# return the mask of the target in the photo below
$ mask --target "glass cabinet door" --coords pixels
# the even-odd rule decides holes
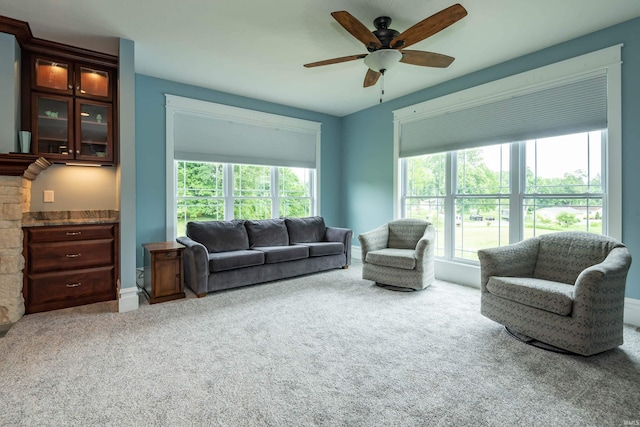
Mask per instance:
[[[109,100],[111,99],[110,83],[110,74],[107,70],[102,70],[85,66],[79,65],[76,70],[77,77],[76,91],[76,95]]]
[[[73,88],[72,83],[72,73],[73,71],[68,63],[60,62],[43,58],[34,58],[33,65],[35,69],[34,78],[34,82],[35,86],[41,89],[49,90],[62,93],[71,93]]]
[[[71,121],[73,104],[70,98],[54,95],[34,94],[32,100],[34,110],[38,113],[33,116],[32,128],[33,134],[33,140],[32,142],[34,154],[40,154],[46,157],[61,158],[68,158],[72,156],[72,149],[69,145],[73,138]]]
[[[111,131],[112,123],[112,108],[111,104],[94,101],[76,100],[76,147],[75,158],[83,160],[113,161],[112,133]]]

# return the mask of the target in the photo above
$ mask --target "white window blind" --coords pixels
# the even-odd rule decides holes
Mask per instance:
[[[320,123],[201,101],[167,95],[166,103],[168,115],[172,115],[171,125],[167,131],[173,132],[174,160],[198,161],[310,168],[316,168],[316,160],[320,138]]]
[[[399,157],[405,157],[469,148],[483,145],[501,143],[602,129],[607,127],[607,78],[606,69],[588,75],[572,79],[568,82],[546,85],[542,88],[531,88],[490,97],[469,107],[451,108],[411,120],[400,122]]]

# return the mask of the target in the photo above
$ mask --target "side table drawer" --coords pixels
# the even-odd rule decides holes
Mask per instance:
[[[94,297],[101,294],[114,297],[113,280],[113,267],[103,267],[103,268],[80,270],[72,272],[65,272],[35,275],[30,276],[30,283],[29,302],[34,305],[44,304],[72,298]]]
[[[29,273],[35,273],[57,271],[111,265],[114,263],[114,240],[103,240],[49,243],[35,243],[30,245],[28,249],[28,256],[31,261],[29,265]]]

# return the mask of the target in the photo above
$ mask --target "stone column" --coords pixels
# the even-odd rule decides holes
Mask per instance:
[[[30,205],[30,199],[31,181],[21,176],[0,176],[0,337],[4,334],[10,327],[24,315],[25,309],[24,300],[22,295],[24,259],[22,254],[23,246],[22,219],[23,213],[29,211]]]

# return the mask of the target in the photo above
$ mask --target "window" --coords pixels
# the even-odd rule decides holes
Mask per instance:
[[[223,164],[218,163],[202,163],[179,161],[176,166],[177,172],[177,187],[176,204],[178,235],[185,235],[186,223],[192,218],[198,218],[202,220],[221,220],[225,217],[224,210]]]
[[[590,132],[560,137],[526,141],[526,174],[524,198],[525,228],[524,238],[565,228],[603,234],[603,205],[602,158],[604,132]]]
[[[433,223],[437,231],[436,256],[463,261],[477,261],[477,249],[502,246],[511,242],[546,233],[568,230],[576,230],[604,234],[606,216],[605,195],[602,177],[606,176],[603,155],[606,143],[606,131],[595,131],[505,144],[499,144],[450,152],[411,157],[401,160],[403,183],[402,216],[424,218]]]
[[[195,221],[242,219],[262,219],[276,217],[301,217],[313,215],[315,211],[313,193],[313,186],[315,171],[312,169],[254,165],[181,161],[176,161],[176,188],[177,236],[186,235],[186,222]]]
[[[502,218],[500,212],[509,209],[510,183],[510,144],[501,144],[479,148],[462,150],[452,154],[453,168],[456,172],[452,188],[454,188],[454,210],[460,221],[454,231],[455,236],[454,257],[467,260],[477,260],[477,250],[483,247],[492,247],[504,245],[509,243],[509,223]]]
[[[184,235],[186,221],[195,219],[226,220],[236,218],[271,218],[315,215],[320,206],[316,195],[320,176],[321,123],[264,112],[165,94],[166,120],[166,186],[168,190],[166,201],[166,238],[171,241],[178,235]]]
[[[425,218],[434,224],[434,228],[442,230],[444,225],[446,186],[446,167],[447,157],[446,152],[429,156],[423,156],[408,158],[404,160],[405,191],[406,195],[403,200],[404,212],[403,217],[412,218]],[[444,244],[441,234],[436,234],[435,256],[444,256]]]
[[[311,174],[308,169],[302,168],[286,168],[280,167],[278,170],[278,181],[279,215],[283,217],[304,217],[312,215],[312,185]]]
[[[622,238],[621,111],[621,44],[609,47],[418,103],[394,111],[394,185],[394,217],[423,215],[412,207],[422,199],[433,197],[435,192],[411,192],[420,186],[410,181],[424,173],[410,168],[445,158],[445,196],[439,195],[436,226],[438,235],[436,273],[439,278],[477,285],[477,269],[465,267],[477,265],[477,248],[506,245],[532,236],[563,230],[579,230],[608,235],[618,239]]]
[[[271,218],[271,167],[267,166],[239,165],[233,165],[233,180],[234,184],[233,195],[233,206],[234,218],[245,219],[262,219]]]

